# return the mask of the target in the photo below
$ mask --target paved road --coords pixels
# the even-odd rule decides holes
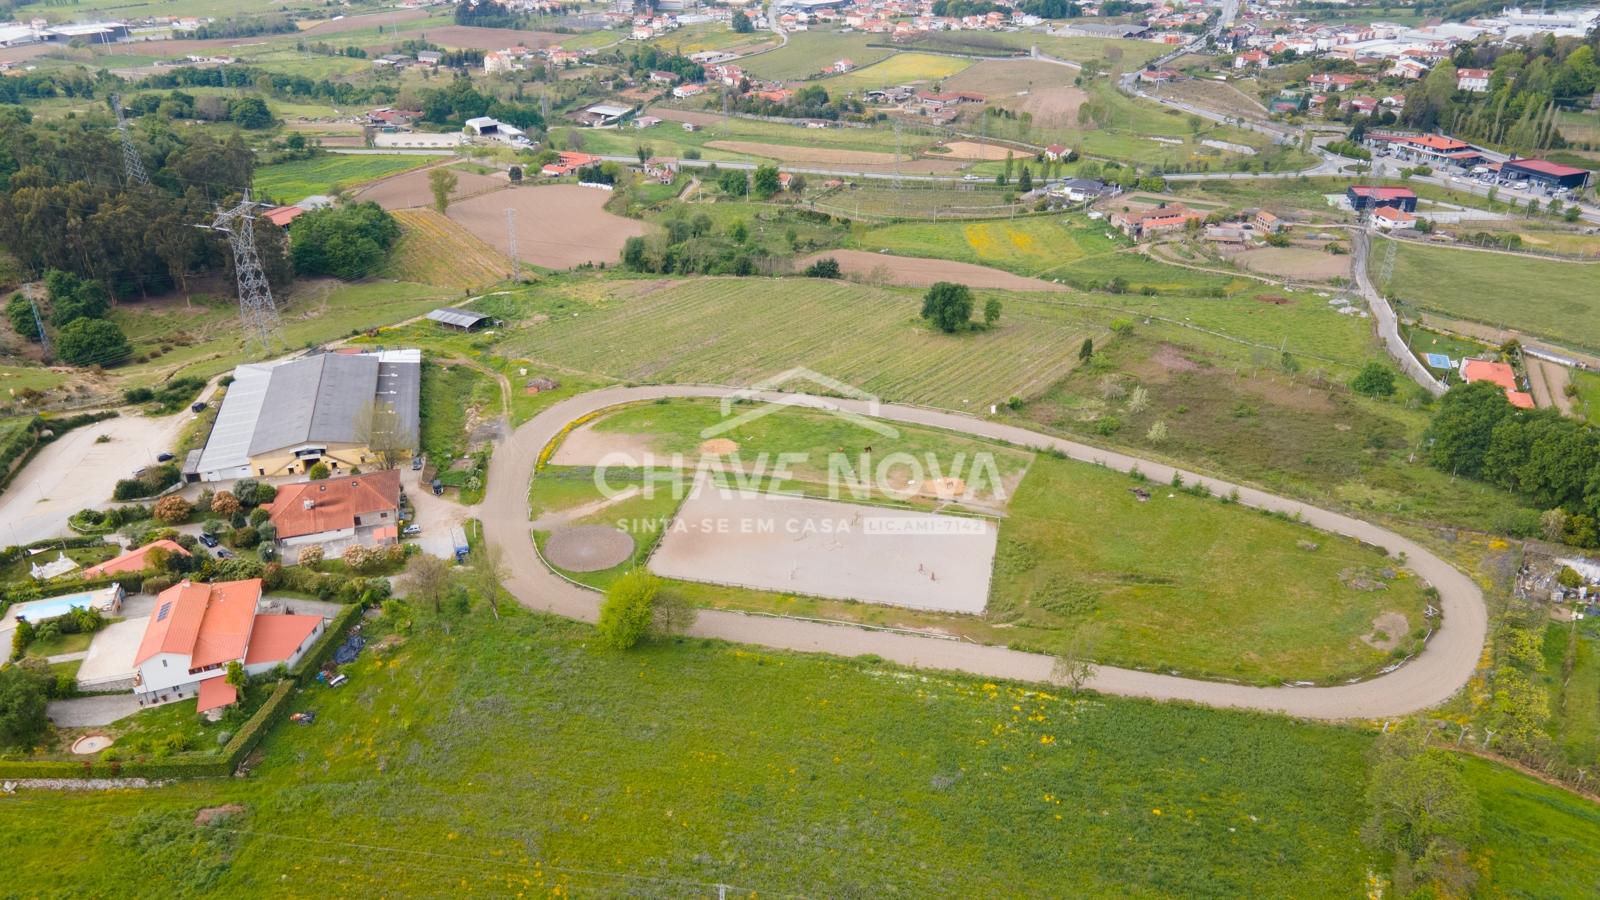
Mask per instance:
[[[1435,706],[1453,695],[1473,673],[1487,634],[1487,614],[1482,594],[1470,578],[1418,544],[1377,525],[1242,486],[1181,471],[1187,482],[1204,484],[1220,495],[1237,489],[1241,504],[1303,516],[1310,525],[1382,546],[1438,589],[1444,621],[1422,654],[1394,672],[1365,682],[1328,688],[1260,688],[1194,680],[1110,667],[1097,667],[1086,686],[1103,693],[1270,711],[1317,719],[1377,718],[1400,715]],[[597,618],[599,595],[565,581],[541,565],[532,546],[527,491],[538,453],[574,418],[622,403],[666,397],[719,397],[727,388],[683,384],[611,388],[585,393],[556,404],[523,425],[497,449],[491,463],[491,492],[480,510],[488,540],[502,548],[511,575],[504,586],[526,606],[588,621]],[[1053,657],[989,646],[853,627],[708,610],[700,612],[691,634],[782,649],[825,652],[843,656],[874,654],[905,665],[962,671],[989,677],[1043,682],[1052,681]],[[837,409],[912,424],[932,426],[1031,447],[1052,447],[1076,459],[1125,471],[1136,465],[1157,483],[1171,480],[1174,468],[1011,426],[949,412],[887,404],[874,408],[865,403],[795,394],[768,394],[760,398],[769,402],[823,409]]]
[[[1395,359],[1407,376],[1436,396],[1443,395],[1447,389],[1411,352],[1399,330],[1397,316],[1392,306],[1373,285],[1369,271],[1370,233],[1367,228],[1358,226],[1352,229],[1353,266],[1358,287],[1366,299],[1375,321],[1379,335],[1389,355]]]

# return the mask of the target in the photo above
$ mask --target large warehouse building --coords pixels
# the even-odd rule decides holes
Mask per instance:
[[[1526,180],[1547,190],[1565,189],[1580,190],[1587,186],[1591,173],[1583,169],[1536,159],[1514,159],[1501,164],[1501,177],[1507,180]]]
[[[189,480],[210,481],[303,474],[320,461],[337,474],[359,467],[391,466],[411,456],[418,444],[421,353],[416,348],[368,353],[330,353],[238,367],[203,451],[185,467]]]

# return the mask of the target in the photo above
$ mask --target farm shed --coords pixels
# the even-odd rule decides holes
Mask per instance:
[[[464,331],[473,331],[491,321],[488,316],[457,308],[440,308],[427,313],[426,318],[447,327],[454,328]]]

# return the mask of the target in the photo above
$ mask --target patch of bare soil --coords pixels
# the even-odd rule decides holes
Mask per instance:
[[[698,446],[701,453],[708,456],[720,456],[729,455],[737,452],[739,448],[737,442],[726,438],[713,438],[703,442]]]
[[[1017,151],[993,144],[986,144],[970,141],[953,141],[927,151],[939,158],[978,160],[1004,160],[1009,151],[1015,155]]]
[[[387,210],[430,206],[433,202],[428,169],[418,169],[381,179],[365,186],[352,195],[355,200],[375,202]],[[451,194],[452,202],[468,197],[505,187],[509,183],[503,179],[469,172],[455,171],[458,180],[456,188]]]
[[[1396,611],[1385,611],[1372,620],[1373,632],[1364,636],[1360,640],[1377,649],[1386,652],[1396,648],[1409,631],[1409,623],[1405,615]]]
[[[194,820],[194,825],[198,827],[208,827],[245,812],[245,808],[241,805],[232,803],[219,806],[204,808],[198,811]]]
[[[603,205],[612,196],[611,192],[572,184],[561,184],[514,188],[481,195],[451,205],[448,216],[503,253],[509,254],[505,209],[514,208],[518,260],[553,269],[567,269],[585,263],[617,263],[627,238],[646,234],[649,228],[642,222],[606,212]]]
[[[1152,359],[1163,369],[1170,372],[1192,372],[1199,371],[1201,366],[1183,355],[1179,349],[1169,344],[1162,344]]]
[[[563,440],[550,461],[553,465],[568,466],[595,466],[609,454],[624,454],[641,461],[647,456],[658,456],[653,436],[645,434],[597,431],[592,421],[572,430]]]

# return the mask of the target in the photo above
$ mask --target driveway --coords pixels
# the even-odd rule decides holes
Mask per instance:
[[[1169,482],[1176,472],[1188,483],[1203,485],[1220,497],[1236,491],[1240,504],[1300,516],[1312,526],[1381,546],[1392,556],[1406,555],[1406,565],[1439,590],[1443,621],[1425,650],[1409,663],[1390,673],[1361,683],[1321,688],[1262,688],[1181,678],[1106,666],[1096,667],[1085,686],[1100,693],[1192,702],[1215,707],[1245,708],[1319,719],[1377,718],[1402,715],[1435,706],[1455,694],[1473,673],[1487,635],[1487,614],[1481,591],[1471,579],[1421,545],[1374,524],[1261,491],[1095,447],[957,413],[889,404],[873,407],[863,402],[790,394],[762,394],[761,401],[836,410],[912,424],[930,426],[1023,446],[1056,449],[1072,458],[1124,472],[1136,466],[1155,483]],[[524,424],[493,454],[490,491],[480,511],[487,539],[503,548],[510,575],[504,586],[526,606],[590,622],[597,618],[600,595],[563,580],[540,563],[532,545],[527,490],[539,452],[573,419],[620,404],[666,397],[722,397],[729,389],[685,384],[600,389],[561,401]],[[961,671],[988,677],[1037,682],[1053,682],[1054,657],[1010,649],[855,627],[703,609],[690,634],[788,650],[825,652],[843,656],[874,654],[904,665]]]
[[[403,540],[417,544],[427,554],[446,559],[454,559],[454,544],[450,537],[450,528],[463,525],[466,519],[479,516],[480,506],[463,506],[442,496],[434,496],[429,485],[421,481],[421,471],[414,471],[407,465],[402,468],[402,486],[413,507],[414,517],[411,523],[422,527],[421,535]]]
[[[138,712],[141,708],[133,694],[123,694],[96,696],[50,702],[47,707],[47,715],[57,727],[89,727],[106,725]]]
[[[76,511],[109,503],[116,481],[129,477],[135,469],[155,464],[157,455],[174,449],[183,427],[197,415],[187,411],[159,418],[146,417],[136,409],[126,408],[115,418],[76,429],[44,447],[12,480],[0,497],[0,541],[14,546],[67,533],[67,519]],[[209,398],[215,386],[215,379],[199,394],[202,399]],[[101,434],[110,440],[98,443]]]
[[[106,689],[106,686],[132,680],[135,669],[134,661],[148,624],[148,613],[106,626],[94,636],[77,676],[80,687],[87,689]]]

